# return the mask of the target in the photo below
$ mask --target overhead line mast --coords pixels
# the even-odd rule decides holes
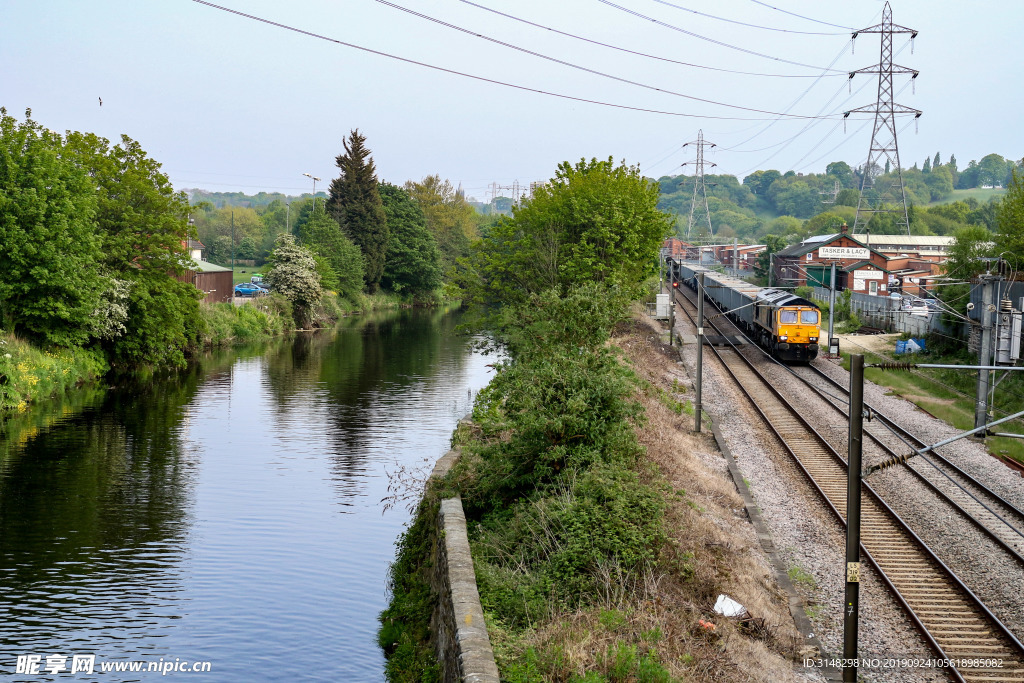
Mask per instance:
[[[865,228],[873,215],[880,213],[896,213],[896,226],[904,226],[910,235],[909,217],[899,155],[895,118],[896,114],[914,114],[915,119],[921,117],[922,111],[893,102],[893,78],[895,74],[909,74],[913,80],[920,74],[917,70],[893,64],[893,33],[910,33],[912,41],[919,34],[916,30],[893,24],[890,4],[886,1],[881,23],[852,33],[854,40],[860,33],[877,33],[881,35],[880,59],[878,66],[867,67],[850,73],[850,80],[857,74],[878,74],[878,94],[876,103],[845,112],[844,119],[854,113],[874,113],[874,125],[867,161],[863,169],[861,187],[854,227],[854,234]],[[882,188],[876,187],[875,180],[884,172],[880,162],[884,159],[889,162],[895,177]]]

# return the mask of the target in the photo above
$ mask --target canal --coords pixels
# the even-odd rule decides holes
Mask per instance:
[[[101,390],[89,390],[6,420],[0,435],[0,674],[14,674],[19,657],[35,657],[41,674],[14,676],[14,680],[156,680],[160,673],[100,673],[101,666],[155,661],[162,668],[209,661],[209,673],[168,672],[187,681],[383,681],[383,656],[376,644],[377,615],[386,604],[386,570],[409,514],[404,504],[384,511],[390,473],[401,467],[426,470],[446,449],[455,422],[470,410],[472,396],[490,379],[489,359],[454,331],[458,315],[435,311],[404,311],[347,320],[340,328],[248,350],[212,355],[185,373]],[[94,674],[71,673],[73,662],[84,668],[94,655]]]

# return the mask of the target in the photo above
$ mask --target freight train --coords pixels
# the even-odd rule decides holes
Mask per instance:
[[[695,264],[669,262],[676,278],[692,289],[697,290],[697,274],[704,273],[705,294],[742,329],[776,359],[786,362],[808,362],[818,356],[821,313],[813,303],[788,291],[758,286]]]

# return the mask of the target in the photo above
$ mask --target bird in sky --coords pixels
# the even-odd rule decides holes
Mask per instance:
[[[101,106],[102,108],[103,103],[102,99],[103,98],[99,97],[99,106]]]

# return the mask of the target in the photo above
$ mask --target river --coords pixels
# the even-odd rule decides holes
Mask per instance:
[[[468,340],[453,331],[458,316],[437,311],[404,311],[346,320],[340,328],[248,350],[214,354],[188,371],[104,390],[88,390],[7,419],[0,434],[0,674],[14,674],[20,655],[23,667],[38,666],[41,673],[18,676],[14,680],[155,680],[161,673],[100,672],[101,667],[153,662],[170,676],[190,681],[383,681],[383,656],[376,644],[377,614],[386,606],[386,574],[396,540],[410,516],[404,504],[384,511],[390,473],[402,466],[426,471],[445,450],[456,421],[470,410],[472,396],[489,380],[491,359],[473,350]],[[74,664],[83,669],[92,655],[94,674],[70,673]],[[179,671],[196,663],[209,662],[209,672]]]

